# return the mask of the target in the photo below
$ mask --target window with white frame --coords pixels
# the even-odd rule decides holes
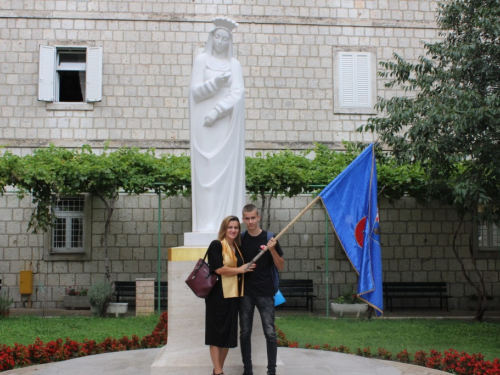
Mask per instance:
[[[499,226],[498,222],[490,221],[489,222],[485,221],[486,222],[480,222],[477,229],[478,237],[478,250],[500,250]]]
[[[61,47],[41,45],[39,55],[39,79],[38,100],[47,102],[68,103],[85,103],[98,102],[102,100],[102,47]]]
[[[376,95],[376,61],[374,53],[370,52],[344,52],[338,51],[335,56],[335,62],[334,67],[335,71],[334,80],[334,113],[359,114],[376,114],[374,107]]]
[[[90,238],[89,232],[91,223],[89,222],[90,214],[90,199],[89,195],[84,195],[73,197],[63,197],[54,201],[52,208],[54,219],[53,225],[51,230],[50,243],[50,253],[84,253],[88,250]]]

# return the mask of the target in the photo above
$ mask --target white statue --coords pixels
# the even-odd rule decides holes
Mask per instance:
[[[232,30],[238,25],[233,20],[218,17],[213,20],[215,28],[210,32],[204,53],[200,54],[194,61],[192,72],[189,95],[191,143],[191,169],[193,217],[192,216],[193,232],[217,232],[222,219],[229,215],[239,215],[245,203],[245,145],[244,141],[245,125],[244,100],[244,83],[241,65],[233,56]]]

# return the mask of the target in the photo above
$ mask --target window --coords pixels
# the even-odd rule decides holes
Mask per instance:
[[[85,89],[86,87],[86,50],[58,50],[56,68],[56,97],[58,97],[60,102],[83,102],[86,97]]]
[[[52,211],[54,215],[54,222],[46,241],[46,257],[50,260],[75,259],[72,255],[82,259],[87,259],[90,255],[91,227],[91,196],[88,194],[72,197],[62,197],[52,203]]]
[[[376,93],[376,69],[374,53],[368,52],[339,52],[336,53],[334,67],[335,71],[334,88],[334,109],[335,113],[358,114],[377,114],[374,108]]]
[[[489,221],[491,222],[480,222],[477,229],[478,231],[478,250],[500,250],[500,242],[498,222]]]
[[[59,200],[54,203],[53,210],[55,217],[55,222],[52,231],[52,251],[65,252],[72,251],[79,252],[83,251],[83,240],[84,234],[83,230],[84,226],[84,197],[76,197],[72,198],[64,198]]]
[[[41,45],[39,59],[39,81],[38,100],[42,101],[60,103],[88,103],[102,101],[102,47],[58,47]]]

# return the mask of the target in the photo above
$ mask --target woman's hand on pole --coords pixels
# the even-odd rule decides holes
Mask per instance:
[[[256,264],[251,262],[246,264],[245,264],[239,267],[240,273],[242,273],[253,272],[256,266]]]

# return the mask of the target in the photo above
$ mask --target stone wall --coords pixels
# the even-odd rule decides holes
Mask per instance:
[[[30,153],[32,148],[53,144],[76,148],[86,142],[100,148],[109,139],[111,147],[125,146],[156,147],[162,152],[181,152],[189,150],[188,89],[193,58],[202,48],[212,27],[211,19],[216,15],[229,15],[241,24],[234,33],[236,55],[243,67],[246,90],[246,133],[247,149],[272,150],[283,148],[301,149],[312,146],[313,142],[324,142],[341,149],[341,141],[373,141],[373,134],[355,132],[356,128],[365,123],[368,115],[335,113],[333,91],[336,79],[333,69],[335,51],[371,51],[377,62],[392,59],[394,52],[414,61],[424,53],[422,42],[436,40],[438,36],[435,20],[436,1],[358,0],[313,0],[205,1],[201,4],[190,1],[61,1],[3,0],[0,5],[0,61],[2,74],[0,78],[0,142],[20,154]],[[37,101],[39,45],[94,45],[103,47],[103,99],[90,110],[74,110]],[[383,87],[384,80],[376,77],[377,94],[386,97],[396,93]]]
[[[466,296],[474,292],[465,280],[451,247],[454,231],[458,223],[455,210],[432,203],[426,207],[418,205],[413,199],[407,198],[392,204],[383,200],[379,202],[384,281],[444,281],[448,283],[451,298],[450,307],[454,309],[466,308]],[[83,261],[70,260],[48,261],[44,259],[43,234],[27,234],[27,223],[32,210],[28,199],[19,200],[13,193],[0,198],[0,277],[3,283],[2,292],[7,291],[15,300],[17,308],[23,306],[28,296],[19,296],[19,271],[27,269],[32,261],[35,293],[32,297],[33,307],[61,307],[65,289],[70,286],[87,287],[104,278],[103,209],[95,197],[93,206],[91,259]],[[280,241],[284,250],[286,262],[281,278],[306,278],[314,280],[316,294],[315,309],[326,309],[326,285],[327,255],[325,245],[326,227],[329,233],[328,265],[329,299],[335,298],[341,293],[356,287],[357,276],[345,255],[336,241],[331,224],[325,222],[324,210],[320,205],[316,205],[298,221]],[[110,241],[110,253],[112,276],[115,280],[129,281],[138,278],[156,278],[157,266],[158,210],[158,198],[154,193],[138,196],[121,196],[114,213]],[[167,281],[166,248],[183,245],[183,233],[191,230],[191,211],[189,198],[169,198],[162,201],[162,239],[161,264],[162,280]],[[274,198],[272,205],[270,230],[277,233],[289,223],[310,201],[310,196],[300,196],[293,198]],[[494,305],[499,308],[500,286],[498,278],[500,263],[497,252],[486,252],[478,261],[478,266],[484,274],[488,292],[495,297]],[[464,258],[468,257],[469,236],[464,228],[458,235],[459,254]],[[427,305],[429,301],[419,300],[418,305]]]

